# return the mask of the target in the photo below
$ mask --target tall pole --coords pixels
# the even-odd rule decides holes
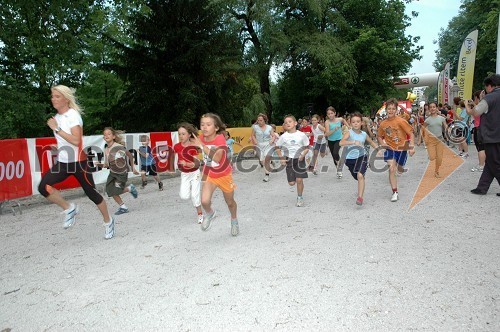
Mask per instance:
[[[499,22],[498,26],[497,43],[497,50],[496,73],[499,74],[500,74],[500,12],[499,15]]]

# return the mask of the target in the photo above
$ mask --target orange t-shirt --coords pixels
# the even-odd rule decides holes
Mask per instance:
[[[407,141],[407,135],[413,134],[413,130],[410,124],[405,120],[400,117],[396,116],[392,118],[388,118],[381,122],[378,131],[378,136],[384,139],[387,144],[391,150],[398,151],[405,150],[405,145]]]

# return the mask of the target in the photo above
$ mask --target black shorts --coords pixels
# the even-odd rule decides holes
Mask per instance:
[[[295,182],[297,178],[308,178],[308,176],[306,168],[306,164],[305,160],[299,161],[298,157],[293,159],[289,159],[288,158],[286,167],[287,181],[290,182]]]
[[[347,159],[345,160],[345,164],[348,168],[353,178],[357,180],[357,174],[360,173],[364,176],[366,172],[368,164],[368,158],[366,154],[356,159]]]
[[[478,152],[483,151],[484,151],[484,145],[481,143],[479,138],[478,137],[478,129],[476,126],[473,130],[473,137],[474,143]]]
[[[141,165],[141,171],[144,172],[148,175],[156,176],[157,175],[156,164],[151,164],[153,165]]]

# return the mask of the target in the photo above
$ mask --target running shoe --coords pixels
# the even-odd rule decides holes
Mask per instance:
[[[139,188],[144,189],[147,184],[147,181],[142,181],[141,187]]]
[[[341,172],[337,172],[336,176],[337,176],[338,179],[341,179],[343,175],[343,173]]]
[[[126,213],[130,212],[129,211],[129,210],[130,209],[121,207],[113,214],[116,215],[120,215]]]
[[[473,167],[471,170],[473,172],[481,172],[483,171],[483,167],[478,165],[478,166]]]
[[[130,193],[133,197],[135,200],[138,196],[138,193],[136,187],[132,184],[130,184]]]
[[[201,229],[204,231],[208,230],[210,228],[212,220],[216,217],[216,210],[213,210],[212,214],[207,214],[205,215],[201,224]]]
[[[466,159],[470,156],[469,155],[468,153],[464,153],[460,156],[464,159]]]
[[[313,175],[318,175],[318,173],[316,169],[313,170]]]
[[[199,214],[198,217],[197,222],[198,224],[202,224],[203,220],[204,219],[203,214]]]
[[[110,222],[104,224],[105,228],[105,239],[110,239],[114,236],[115,232],[115,221],[113,217],[112,217]]]
[[[363,198],[359,197],[357,197],[356,204],[360,206],[363,204]]]
[[[263,179],[264,182],[269,182],[269,176],[267,173]]]
[[[161,182],[158,183],[159,191],[163,191],[163,183]]]
[[[297,197],[297,198],[296,206],[298,207],[302,207],[304,205],[304,201],[302,197]]]
[[[398,199],[398,192],[394,192],[391,197],[391,202],[396,202]]]
[[[69,208],[68,209],[63,211],[62,214],[64,214],[64,223],[63,227],[66,229],[70,227],[75,223],[76,219],[76,213],[77,215],[79,211],[77,205],[73,203],[71,203]]]
[[[237,236],[239,233],[239,228],[238,221],[236,220],[231,220],[231,235],[233,236]]]

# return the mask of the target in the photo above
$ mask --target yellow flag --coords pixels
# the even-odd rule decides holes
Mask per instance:
[[[462,45],[458,61],[457,79],[457,83],[460,90],[458,94],[461,99],[471,99],[472,95],[472,91],[474,74],[475,61],[477,45],[478,34],[478,30],[474,30],[466,37]]]

